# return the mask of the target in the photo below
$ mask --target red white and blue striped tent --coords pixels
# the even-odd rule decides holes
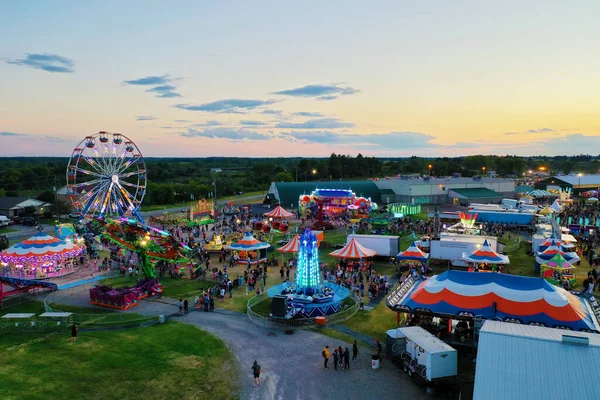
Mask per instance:
[[[25,263],[39,263],[57,261],[67,258],[77,256],[83,252],[84,248],[76,244],[69,240],[62,240],[58,238],[50,236],[41,232],[32,237],[12,246],[0,254],[0,259],[6,263],[12,262]]]
[[[300,246],[300,239],[298,234],[296,234],[292,239],[292,240],[283,246],[277,249],[277,251],[284,253],[295,253],[299,252]]]
[[[374,256],[378,253],[374,250],[369,249],[359,244],[355,239],[356,238],[352,238],[343,248],[330,253],[330,255],[339,258],[360,259]]]
[[[463,252],[463,260],[469,262],[473,263],[498,264],[509,264],[509,260],[508,256],[498,254],[497,252],[492,249],[487,240],[485,240],[482,246],[469,255]]]
[[[423,262],[427,262],[428,258],[429,258],[429,254],[424,252],[418,248],[414,241],[413,241],[409,247],[404,251],[397,254],[396,259],[399,260],[410,260]]]
[[[571,264],[575,264],[576,262],[580,261],[580,257],[578,256],[576,252],[569,252],[564,250],[566,250],[558,239],[552,239],[551,244],[542,251],[538,251],[536,255],[536,262],[541,265],[545,264],[552,259],[555,255],[559,254],[567,261]],[[545,245],[545,242],[541,243]],[[540,244],[540,250],[542,247]]]
[[[264,212],[264,216],[272,218],[289,218],[294,216],[294,214],[290,212],[289,212],[279,205],[276,208],[269,212],[265,213]]]
[[[232,244],[228,246],[224,246],[226,248],[239,251],[244,250],[248,251],[264,249],[271,247],[269,243],[262,242],[253,237],[252,232],[246,232],[245,236],[240,240],[236,243]]]

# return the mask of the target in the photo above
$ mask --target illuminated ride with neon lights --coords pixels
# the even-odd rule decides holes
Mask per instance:
[[[67,196],[74,206],[74,211],[84,217],[125,217],[142,219],[139,213],[139,209],[146,192],[147,182],[147,175],[144,159],[138,147],[125,135],[101,131],[95,135],[87,136],[76,146],[71,155],[67,168]]]
[[[482,228],[481,224],[476,224],[476,220],[478,216],[477,212],[476,214],[460,212],[459,211],[460,223],[454,225],[447,228],[448,232],[465,234],[470,235],[480,235]]]
[[[295,282],[286,282],[272,287],[267,290],[268,297],[283,295],[287,297],[287,310],[286,319],[312,318],[330,315],[340,311],[342,307],[343,300],[350,295],[349,289],[332,283],[323,283],[321,279],[322,275],[320,270],[317,238],[308,228],[299,239],[300,243]]]
[[[317,188],[309,195],[305,194],[300,196],[298,203],[300,214],[315,214],[319,205],[322,205],[325,210],[331,214],[338,214],[346,212],[350,212],[354,216],[360,218],[368,218],[370,211],[377,209],[377,205],[369,198],[361,197],[357,197],[355,193],[351,190],[339,189],[321,189]]]

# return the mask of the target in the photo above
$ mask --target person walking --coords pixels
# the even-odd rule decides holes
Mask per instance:
[[[358,347],[357,342],[358,341],[354,340],[353,345],[353,352],[352,361],[357,360],[358,352]]]
[[[325,347],[322,352],[322,356],[324,359],[324,369],[328,369],[328,363],[330,355],[329,348],[329,346],[325,346]]]
[[[178,305],[179,315],[182,316],[183,314],[183,299],[179,299]]]
[[[74,344],[77,338],[78,332],[78,328],[74,322],[71,327],[71,335],[72,333],[71,340]]]
[[[259,386],[260,386],[260,377],[261,367],[259,363],[255,360],[251,368],[253,372],[254,382],[254,387]]]
[[[338,367],[338,362],[340,358],[340,356],[338,353],[338,349],[334,349],[333,355],[334,369],[335,370],[337,371]]]
[[[349,350],[347,346],[343,354],[344,365],[344,369],[350,369],[350,359]]]
[[[189,303],[187,299],[185,299],[183,303],[183,305],[184,315],[188,315],[189,313]]]

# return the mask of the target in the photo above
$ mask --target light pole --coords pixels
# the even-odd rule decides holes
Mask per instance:
[[[429,171],[429,175],[431,178],[432,170],[432,164],[429,164],[428,167]]]
[[[578,184],[578,195],[581,196],[581,178],[583,174],[581,173],[579,173],[577,174],[579,183]]]

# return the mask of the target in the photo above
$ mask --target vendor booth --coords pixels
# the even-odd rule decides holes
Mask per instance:
[[[486,239],[483,244],[483,245],[470,254],[463,253],[463,260],[467,262],[468,271],[473,272],[502,272],[503,265],[509,264],[509,260],[508,256],[499,254],[491,248],[491,247]]]
[[[575,267],[565,260],[561,254],[557,253],[553,258],[541,266],[541,276],[547,281],[555,285],[563,286],[565,280],[569,281],[568,287],[572,287],[576,282],[574,271]]]

